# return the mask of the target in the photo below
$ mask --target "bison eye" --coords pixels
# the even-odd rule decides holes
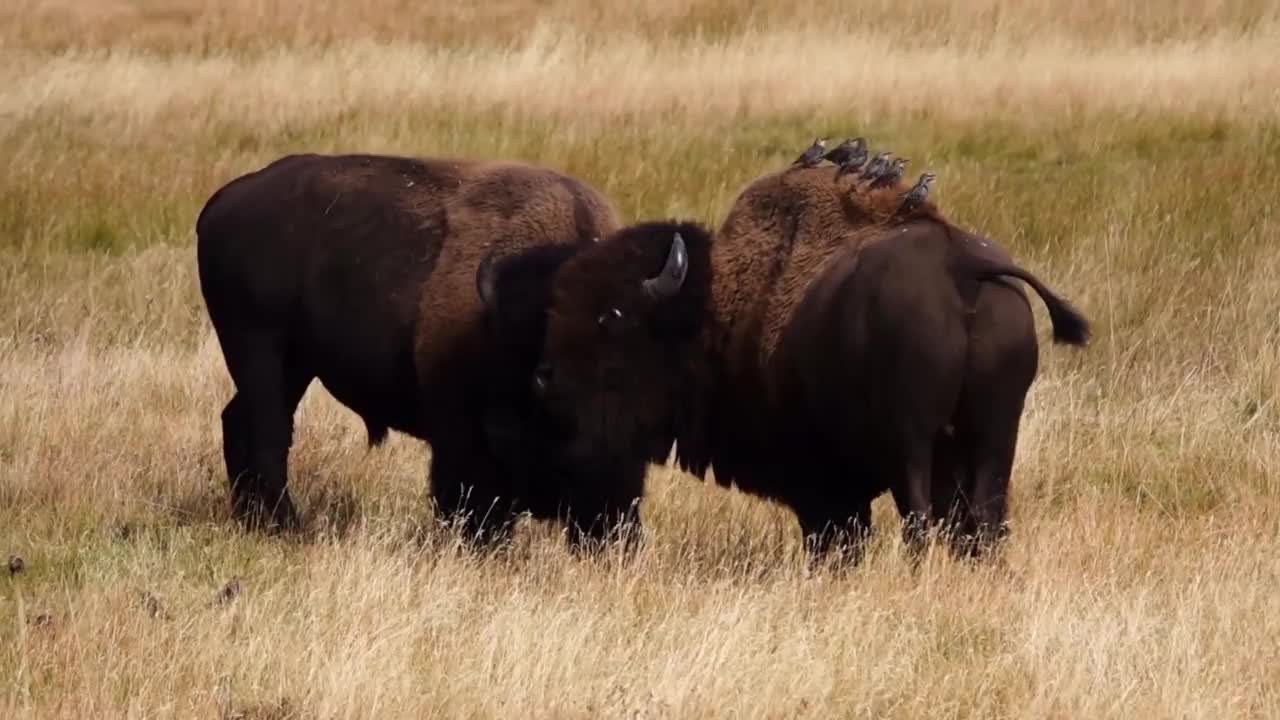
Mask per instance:
[[[535,392],[541,395],[545,393],[550,385],[552,374],[551,366],[547,362],[542,362],[535,370],[533,381]]]
[[[622,329],[625,316],[619,308],[613,307],[599,315],[597,319],[597,323],[600,328],[613,334],[617,334]]]

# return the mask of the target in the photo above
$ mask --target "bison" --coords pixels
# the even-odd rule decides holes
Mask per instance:
[[[520,163],[362,155],[290,155],[227,183],[210,197],[197,219],[199,284],[236,391],[222,413],[223,444],[234,515],[252,527],[295,528],[300,520],[287,488],[287,464],[296,406],[313,378],[364,420],[371,446],[379,444],[393,428],[431,444],[430,487],[439,511],[448,519],[461,519],[469,537],[500,537],[516,511],[549,517],[560,507],[558,479],[532,455],[549,440],[530,441],[554,426],[539,420],[529,380],[540,355],[541,316],[524,310],[548,305],[550,272],[572,248],[612,234],[620,225],[608,200],[581,181],[548,169]],[[486,307],[477,277],[499,277],[507,291],[502,302]],[[522,252],[520,268],[505,270],[503,257]]]
[[[1054,341],[1083,346],[1089,334],[1086,319],[989,240],[954,226],[930,201],[904,215],[901,184],[869,191],[829,166],[791,169],[759,178],[741,193],[717,233],[694,223],[648,222],[622,229],[598,244],[576,246],[554,272],[543,356],[534,383],[548,411],[569,423],[560,453],[577,468],[628,468],[610,503],[618,508],[640,493],[634,469],[666,458],[673,442],[682,469],[781,503],[794,511],[815,556],[839,548],[856,554],[870,530],[870,501],[889,490],[902,516],[908,548],[918,549],[926,528],[949,522],[957,551],[975,553],[1005,534],[1008,487],[1024,397],[1038,369],[1038,348],[1031,306],[1015,278],[1030,285],[1050,310]],[[638,516],[614,516],[614,522],[639,522]]]

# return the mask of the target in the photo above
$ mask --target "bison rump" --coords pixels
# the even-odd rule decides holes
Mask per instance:
[[[916,544],[925,525],[948,519],[956,520],[962,542],[974,535],[990,537],[1004,533],[1008,487],[1024,399],[1038,366],[1034,319],[1025,295],[1007,277],[1025,279],[1046,299],[1058,339],[1079,344],[1088,333],[1085,318],[1027,273],[1001,257],[998,248],[955,238],[948,227],[932,220],[906,225],[841,256],[814,282],[792,319],[779,348],[775,369],[787,418],[804,419],[818,441],[810,452],[827,453],[834,463],[867,475],[844,480],[858,485],[862,497],[889,488],[904,519],[908,541]]]
[[[404,390],[414,384],[413,338],[420,290],[433,268],[445,233],[442,212],[406,213],[400,198],[409,182],[426,172],[411,161],[398,158],[305,155],[287,157],[231,182],[211,198],[197,222],[200,281],[208,310],[235,380],[240,354],[279,355],[285,384],[297,387],[317,377],[337,399],[360,414],[377,437],[388,426],[416,435],[414,401]],[[256,346],[238,350],[242,342]]]

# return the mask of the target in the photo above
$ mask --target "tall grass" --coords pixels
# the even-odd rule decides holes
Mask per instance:
[[[572,0],[460,6],[385,0],[356,5],[269,0],[87,4],[21,0],[0,7],[0,556],[23,555],[28,571],[0,579],[0,717],[120,717],[1272,717],[1280,714],[1280,513],[1280,218],[1280,114],[1277,5],[1264,2],[1074,3],[823,2],[804,12],[768,2],[747,13],[723,1],[604,6]],[[472,555],[429,519],[425,448],[401,436],[370,452],[359,421],[316,385],[303,398],[291,471],[308,528],[291,540],[239,533],[228,518],[218,413],[232,392],[196,288],[192,231],[197,209],[219,184],[290,151],[365,151],[529,159],[563,169],[604,190],[630,220],[675,214],[717,224],[743,184],[790,161],[813,137],[857,134],[912,159],[911,170],[938,172],[938,202],[955,221],[991,236],[1094,320],[1096,341],[1081,353],[1051,347],[1041,307],[1042,369],[1027,401],[1013,486],[1013,536],[1000,563],[972,567],[935,554],[916,572],[903,560],[891,503],[876,503],[878,537],[865,564],[852,572],[805,568],[794,520],[777,507],[655,467],[644,506],[649,542],[636,558],[574,559],[551,527],[530,523],[512,547],[493,555]],[[218,592],[235,578],[243,592],[224,603]]]
[[[405,0],[368,0],[359,4],[297,0],[222,0],[214,4],[187,0],[107,0],[89,5],[69,0],[13,0],[0,8],[0,42],[5,47],[53,51],[87,48],[132,48],[180,55],[339,46],[354,39],[420,42],[453,46],[510,44],[524,37],[535,20],[590,37],[605,46],[620,34],[637,33],[649,38],[722,38],[762,29],[812,30],[811,40],[831,31],[860,30],[900,43],[923,45],[1004,43],[1037,44],[1048,34],[1093,46],[1140,44],[1221,36],[1239,37],[1274,31],[1280,9],[1273,0],[1082,0],[1070,4],[1048,0],[865,0],[857,3],[817,0],[802,7],[774,0],[745,5],[731,0],[655,0],[644,3],[600,3],[587,0],[521,0],[466,4]]]

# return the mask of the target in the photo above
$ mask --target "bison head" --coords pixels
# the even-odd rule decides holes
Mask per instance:
[[[566,450],[574,464],[605,465],[624,459],[664,460],[692,401],[700,368],[700,336],[707,310],[710,282],[710,232],[694,223],[654,222],[631,226],[570,256],[555,273],[541,361],[534,376],[535,390],[552,414],[566,421],[573,437]]]
[[[566,482],[561,468],[566,425],[547,413],[531,381],[542,351],[553,274],[576,249],[574,245],[550,245],[531,249],[517,255],[498,258],[487,256],[476,271],[477,290],[483,303],[487,362],[483,417],[484,438],[492,455],[511,478],[518,494],[534,515],[544,517],[554,513]]]

